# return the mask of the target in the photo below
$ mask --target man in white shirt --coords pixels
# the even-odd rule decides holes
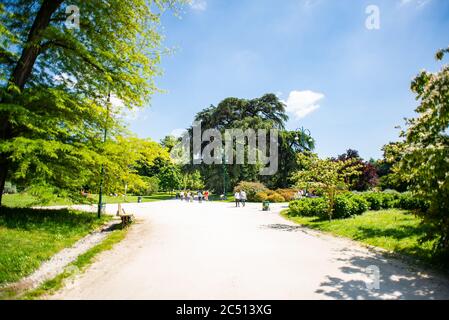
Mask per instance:
[[[246,192],[243,189],[240,193],[240,202],[241,202],[243,207],[245,207],[245,205],[247,198]]]
[[[235,192],[234,196],[235,200],[236,207],[239,207],[240,205],[240,194],[239,192]]]

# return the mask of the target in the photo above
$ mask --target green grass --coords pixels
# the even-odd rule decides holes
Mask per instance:
[[[3,207],[0,212],[0,285],[10,282],[14,282],[28,275],[38,268],[42,262],[49,259],[56,253],[63,249],[72,245],[78,240],[111,219],[111,217],[104,215],[101,219],[97,219],[96,214],[75,211],[66,209],[62,210],[46,210],[9,208]]]
[[[40,200],[36,197],[26,193],[18,193],[16,194],[6,194],[2,196],[2,205],[7,207],[14,208],[29,207],[33,206],[50,205],[70,205],[74,203],[68,199],[60,198],[54,199],[49,203],[45,203]]]
[[[71,205],[76,204],[69,199],[61,198],[57,198],[53,199],[48,202],[44,202],[38,198],[32,195],[25,193],[21,193],[19,194],[7,194],[3,195],[2,200],[2,205],[12,208],[18,208],[36,206],[54,206]],[[119,203],[137,203],[137,196],[130,195],[126,197],[121,196],[117,197],[107,195],[103,197],[103,202],[112,204]],[[144,202],[152,202],[157,201],[168,200],[173,198],[176,196],[174,194],[164,193],[157,193],[150,196],[144,196],[142,200]],[[79,204],[98,203],[98,195],[92,195],[82,203],[76,203]]]
[[[226,202],[234,202],[234,193],[227,193],[227,199],[225,200],[220,200],[220,194],[213,194],[209,196],[209,200],[211,201]]]
[[[138,196],[125,196],[127,197],[120,196],[116,197],[110,196],[104,196],[103,201],[106,203],[112,204],[121,203],[137,203]],[[153,202],[157,201],[170,200],[175,198],[175,194],[165,193],[156,193],[156,194],[149,196],[143,196],[142,198],[142,202]],[[94,195],[94,199],[98,199],[98,195]]]
[[[424,226],[420,224],[421,219],[406,211],[395,209],[389,209],[391,210],[369,211],[362,215],[351,218],[329,221],[311,217],[290,217],[287,210],[282,213],[282,215],[295,222],[309,228],[314,229],[349,238],[370,245],[382,248],[393,252],[407,255],[418,259],[429,264],[435,262],[433,258],[432,242],[428,241],[420,244],[419,239],[424,235],[426,230]]]
[[[78,257],[77,260],[72,263],[67,267],[66,267],[64,272],[52,279],[45,282],[36,289],[28,292],[17,298],[25,300],[30,300],[37,299],[44,295],[50,295],[56,292],[62,288],[66,279],[74,275],[78,272],[82,272],[92,263],[95,256],[104,251],[110,250],[117,243],[124,239],[128,229],[122,229],[113,231],[104,241],[90,249],[86,252]]]

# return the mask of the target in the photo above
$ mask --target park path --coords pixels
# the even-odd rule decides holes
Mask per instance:
[[[278,213],[282,209],[281,205],[274,206],[270,213],[262,212],[259,205],[249,204],[244,208],[235,208],[231,203],[187,203],[173,200],[160,202],[126,205],[127,211],[132,211],[138,218],[125,239],[110,251],[102,253],[87,271],[73,279],[63,290],[49,298],[56,299],[449,299],[449,282],[442,277],[429,275],[397,260],[386,257],[346,239],[337,238],[299,227],[281,217]],[[380,289],[367,290],[371,277],[365,268],[376,265],[380,272]],[[113,211],[115,206],[107,209]]]

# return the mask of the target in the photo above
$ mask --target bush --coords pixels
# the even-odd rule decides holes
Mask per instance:
[[[267,200],[268,196],[269,195],[265,192],[258,192],[255,196],[255,201],[258,202],[262,202]]]
[[[367,200],[369,204],[369,208],[372,210],[376,210],[393,208],[397,207],[400,195],[399,193],[389,192],[366,192],[368,193],[363,193],[362,196]]]
[[[282,196],[285,200],[286,201],[291,201],[295,200],[296,190],[292,189],[277,189],[276,192],[277,193]]]
[[[292,216],[296,216],[311,217],[315,216],[320,217],[327,217],[327,211],[328,205],[327,201],[323,198],[302,198],[304,199],[297,200],[290,202],[289,207],[289,214]]]
[[[368,193],[363,193],[362,195],[368,203],[369,209],[374,210],[380,210],[382,206],[382,201],[381,197],[379,193],[371,192],[366,192]]]
[[[271,193],[273,194],[268,195],[267,200],[274,203],[279,203],[284,202],[286,201],[284,197],[279,194],[275,192]]]
[[[369,204],[367,200],[363,196],[351,193],[346,193],[336,196],[333,215],[333,218],[346,218],[351,216],[363,214],[365,212],[369,209]]]
[[[267,192],[269,191],[266,186],[261,183],[257,182],[250,182],[242,181],[234,188],[234,192],[239,192],[243,190],[246,192],[247,196],[247,200],[251,202],[257,202],[256,198],[256,194],[260,192]]]
[[[424,212],[428,210],[429,204],[424,201],[415,197],[410,192],[407,192],[400,194],[396,204],[397,204],[397,208],[398,208],[406,210],[419,210]]]
[[[424,201],[418,199],[408,192],[404,193],[400,193],[395,191],[389,190],[391,191],[377,192],[369,192],[360,194],[368,201],[370,210],[379,210],[384,209],[395,208],[407,210],[420,210],[424,211],[427,210],[428,206]]]

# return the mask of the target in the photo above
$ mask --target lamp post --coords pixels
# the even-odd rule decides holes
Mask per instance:
[[[103,186],[105,171],[104,165],[103,163],[101,167],[100,180],[99,197],[98,206],[98,210],[97,214],[99,219],[101,217],[101,213],[103,205]],[[107,139],[107,129],[109,116],[110,102],[110,92],[109,90],[107,101],[107,109],[106,122],[104,128],[103,144],[104,143],[105,143]]]
[[[222,161],[223,177],[223,190],[224,200],[227,200],[226,181],[227,170],[226,165],[225,148],[223,148],[223,157]]]
[[[300,142],[301,144],[301,146],[304,150],[305,140],[305,136],[311,136],[311,133],[309,129],[306,129],[303,127],[296,129],[296,131],[301,133],[300,136],[296,135],[295,140]]]

